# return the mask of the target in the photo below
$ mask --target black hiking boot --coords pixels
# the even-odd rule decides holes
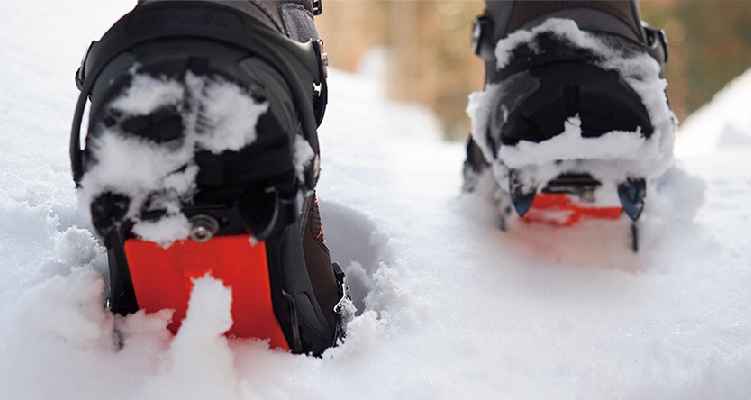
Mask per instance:
[[[177,310],[170,328],[175,333],[185,314],[193,278],[209,274],[233,289],[233,325],[229,335],[270,339],[270,346],[316,355],[335,344],[342,334],[341,301],[347,297],[343,274],[331,260],[324,241],[314,188],[320,171],[317,131],[327,103],[326,70],[327,62],[312,16],[320,12],[320,2],[260,0],[244,1],[187,1],[155,0],[141,2],[90,47],[76,78],[80,91],[71,137],[72,168],[81,203],[108,249],[110,272],[109,308],[119,314],[170,308]],[[82,150],[80,132],[87,97],[91,100],[87,136]]]
[[[584,216],[618,219],[623,211],[635,222],[640,218],[648,185],[671,165],[677,121],[669,106],[661,66],[668,60],[665,34],[641,23],[637,1],[487,1],[485,14],[476,19],[474,30],[475,53],[486,62],[485,91],[471,95],[468,112],[473,121],[473,130],[468,143],[468,156],[465,165],[465,190],[473,191],[481,175],[490,170],[498,189],[496,193],[504,227],[508,216],[514,211],[528,221],[544,221],[564,226],[574,223]],[[635,224],[632,248],[638,249]],[[561,219],[561,210],[570,217]],[[608,203],[614,197],[621,202]],[[554,219],[544,217],[547,211]]]

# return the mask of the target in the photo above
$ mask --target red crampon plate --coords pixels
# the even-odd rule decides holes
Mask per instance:
[[[228,334],[243,338],[269,339],[271,348],[290,349],[274,312],[270,286],[265,242],[252,243],[249,235],[216,236],[210,241],[202,243],[190,240],[174,244],[166,250],[154,243],[133,239],[125,241],[124,248],[138,305],[149,314],[164,309],[176,309],[173,321],[168,327],[175,334],[185,316],[194,278],[202,277],[208,274],[232,289],[232,312],[233,324]]]
[[[579,222],[582,218],[615,220],[620,218],[622,211],[622,207],[618,206],[592,206],[577,204],[573,201],[569,195],[563,194],[539,194],[535,198],[528,213],[523,216],[522,220],[526,222],[540,222],[547,223],[558,226],[570,226]]]

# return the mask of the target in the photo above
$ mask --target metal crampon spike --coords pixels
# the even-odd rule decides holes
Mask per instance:
[[[626,182],[618,186],[618,195],[624,211],[634,221],[638,220],[643,210],[645,204],[644,199],[646,196],[646,180],[643,178],[628,178]]]
[[[519,216],[524,216],[529,211],[536,196],[538,189],[536,186],[526,185],[520,181],[516,171],[511,170],[509,176],[509,191],[513,206]]]
[[[512,189],[511,195],[513,206],[515,210],[519,216],[524,216],[531,208],[533,202],[536,196],[536,188],[533,188],[530,193],[525,194],[522,188]]]
[[[640,244],[639,246],[640,241],[638,221],[633,221],[631,224],[631,248],[634,253],[638,253],[639,252]]]

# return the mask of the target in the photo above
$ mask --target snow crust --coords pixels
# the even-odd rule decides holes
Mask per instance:
[[[321,136],[323,174],[318,190],[326,240],[346,270],[360,312],[349,325],[347,341],[318,359],[272,350],[262,341],[225,340],[231,292],[209,276],[196,280],[187,320],[175,337],[166,328],[172,312],[115,317],[103,309],[107,268],[104,250],[78,212],[67,152],[67,133],[77,94],[70,78],[87,44],[134,4],[96,1],[74,9],[65,3],[0,3],[0,158],[4,163],[0,186],[0,399],[37,399],[367,399],[614,398],[747,399],[751,393],[751,304],[749,297],[751,166],[748,146],[717,146],[703,156],[685,160],[680,168],[670,168],[650,192],[642,226],[642,252],[636,256],[628,251],[628,221],[589,222],[565,229],[513,221],[507,234],[497,230],[492,200],[493,177],[483,182],[476,196],[459,195],[464,144],[433,141],[439,130],[408,121],[426,121],[424,111],[387,103],[369,90],[377,87],[371,79],[332,71],[332,101]],[[723,121],[725,108],[709,106],[696,120]],[[751,125],[738,124],[741,133],[751,134]],[[375,122],[363,125],[363,114]],[[389,117],[406,125],[390,125]]]
[[[602,174],[602,163],[594,163],[590,169],[580,164],[578,170],[602,179],[612,179],[616,177],[638,176],[654,179],[664,174],[672,164],[677,120],[667,104],[665,92],[666,81],[659,77],[659,64],[647,54],[637,54],[607,44],[602,37],[579,30],[575,22],[570,20],[552,18],[528,31],[518,30],[497,43],[495,50],[498,68],[504,68],[511,60],[513,50],[520,46],[526,46],[538,54],[541,50],[535,39],[542,33],[552,33],[560,39],[600,56],[601,60],[595,63],[601,68],[616,71],[639,95],[648,112],[655,131],[647,140],[638,132],[632,132],[630,140],[627,132],[610,132],[599,138],[582,138],[575,122],[570,119],[561,135],[541,143],[520,143],[514,146],[503,145],[498,149],[491,149],[486,137],[489,117],[498,97],[502,95],[511,81],[486,85],[485,91],[470,94],[467,112],[473,122],[472,135],[484,153],[487,160],[493,160],[494,150],[498,151],[499,156],[492,164],[500,187],[506,188],[507,169],[531,166],[536,168],[551,169],[558,165],[558,160],[578,159],[583,160],[601,158],[605,160],[617,160],[618,170],[614,173]]]

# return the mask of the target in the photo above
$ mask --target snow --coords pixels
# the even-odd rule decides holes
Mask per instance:
[[[299,135],[295,137],[294,148],[294,165],[296,176],[299,181],[304,182],[304,173],[307,166],[312,163],[315,157],[315,153],[309,143],[303,137]]]
[[[181,213],[176,214],[171,214],[163,217],[157,222],[144,221],[134,224],[132,230],[135,235],[143,240],[145,240],[159,243],[162,247],[167,248],[171,246],[176,240],[184,240],[189,237],[191,229],[191,225],[186,216]]]
[[[566,159],[610,159],[659,158],[659,150],[655,147],[649,147],[653,142],[646,142],[638,132],[609,132],[596,139],[582,138],[581,125],[581,120],[578,114],[570,118],[564,124],[564,132],[544,142],[521,142],[514,146],[502,146],[500,153],[505,165],[511,168],[517,168],[529,165],[536,165],[551,161]]]
[[[751,133],[747,127],[751,125],[751,115],[748,111],[751,103],[751,71],[748,71],[734,80],[716,95],[711,103],[706,105],[687,118],[682,125],[681,132],[685,140],[676,144],[676,154],[680,156],[691,157],[707,156],[715,152],[718,148],[747,148],[751,146]]]
[[[226,150],[237,151],[254,142],[257,138],[256,126],[260,116],[266,113],[268,107],[267,103],[258,104],[252,97],[237,86],[226,81],[200,78],[188,73],[185,80],[192,93],[194,93],[197,104],[194,108],[201,109],[201,116],[207,119],[199,123],[201,128],[196,140],[202,148],[209,150],[218,155]],[[193,128],[198,131],[198,127]]]
[[[185,87],[172,80],[162,77],[154,77],[147,75],[135,75],[130,86],[124,95],[116,99],[111,107],[125,114],[138,115],[146,115],[165,105],[171,105],[176,106],[182,103],[185,95]]]
[[[366,53],[366,62],[358,69],[362,72],[356,77],[330,68],[328,83],[330,106],[341,111],[337,112],[327,112],[323,125],[328,136],[369,139],[381,138],[384,132],[393,132],[395,136],[406,140],[429,139],[441,139],[441,127],[439,119],[426,107],[409,103],[391,101],[386,99],[382,82],[387,76],[385,64],[388,54],[380,49]],[[358,129],[354,132],[351,124],[353,120],[368,125],[368,129]]]
[[[635,255],[628,250],[627,222],[592,221],[569,229],[513,222],[507,234],[496,229],[491,198],[460,195],[463,144],[441,142],[427,110],[385,102],[372,78],[331,71],[331,104],[321,132],[322,175],[318,190],[326,239],[334,256],[346,269],[361,313],[351,321],[346,342],[318,359],[268,349],[265,342],[224,340],[230,292],[210,277],[197,280],[186,322],[174,338],[166,329],[171,313],[114,317],[102,308],[105,286],[100,271],[107,268],[103,251],[78,211],[67,156],[68,129],[77,95],[72,78],[86,45],[132,6],[132,2],[46,3],[0,2],[0,148],[0,300],[0,399],[106,399],[489,398],[708,398],[743,399],[751,396],[751,268],[751,223],[751,159],[748,146],[715,146],[696,157],[681,158],[682,168],[671,168],[650,195],[643,225],[643,252]],[[695,118],[720,124],[741,120],[743,110],[710,105]],[[720,104],[737,107],[751,87],[748,80],[737,80]],[[679,146],[702,146],[699,134],[679,139]],[[751,125],[732,123],[738,135],[751,135]]]
[[[146,385],[144,397],[150,399],[169,398],[192,399],[223,398],[233,398],[236,390],[237,382],[233,369],[233,356],[228,344],[228,339],[221,335],[229,330],[232,324],[231,309],[232,294],[229,288],[223,286],[221,282],[209,277],[204,277],[194,281],[194,289],[189,304],[189,308],[181,330],[172,342],[161,369],[159,378],[151,381]]]

